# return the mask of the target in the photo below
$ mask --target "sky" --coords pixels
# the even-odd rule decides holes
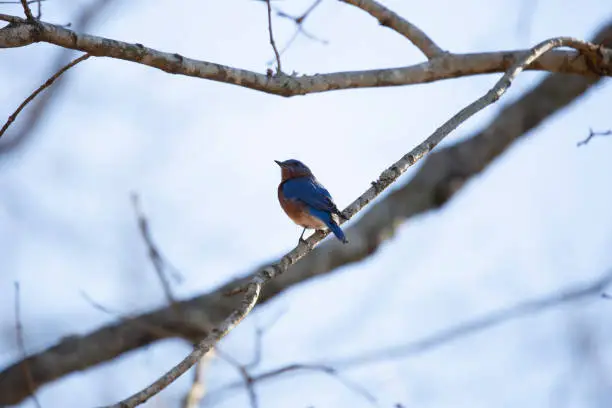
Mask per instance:
[[[293,249],[301,229],[286,218],[276,200],[279,171],[273,160],[297,158],[308,164],[342,209],[363,192],[380,172],[425,138],[453,114],[485,92],[499,79],[497,74],[404,87],[340,91],[286,99],[224,84],[169,74],[136,63],[93,57],[68,72],[66,86],[23,149],[0,161],[0,330],[0,368],[20,358],[15,339],[13,282],[20,281],[22,318],[26,347],[31,353],[43,350],[70,334],[86,334],[117,319],[88,305],[81,293],[125,315],[159,308],[166,302],[140,236],[128,196],[137,190],[157,244],[185,279],[173,287],[179,299],[199,295]],[[289,290],[253,313],[219,345],[224,352],[245,363],[253,357],[255,328],[281,316],[264,338],[261,370],[291,363],[332,360],[415,340],[489,312],[597,278],[612,266],[612,190],[608,189],[612,138],[600,138],[581,148],[575,146],[592,129],[611,129],[609,80],[534,130],[469,183],[442,209],[408,220],[375,256]],[[609,407],[612,387],[612,302],[597,298],[520,319],[416,356],[357,367],[343,373],[378,399],[379,406],[458,407]],[[115,3],[96,18],[88,32],[209,61],[264,73],[273,55],[268,39],[266,6],[257,1],[135,1]],[[607,0],[514,2],[480,0],[411,2],[396,0],[383,3],[421,28],[444,49],[458,53],[527,48],[547,38],[561,35],[589,39],[612,15]],[[308,74],[412,65],[425,59],[412,44],[355,7],[327,0],[307,20],[305,28],[328,44],[299,37],[282,58],[284,71]],[[172,338],[44,386],[37,394],[44,407],[98,406],[113,403],[149,384],[189,352],[187,343]],[[321,373],[308,373],[262,382],[257,388],[261,407],[369,407],[369,401]],[[45,79],[60,48],[45,44],[0,51],[0,109],[6,116]],[[499,103],[484,110],[454,131],[441,145],[456,143],[486,125],[503,105],[515,100],[545,75],[541,73],[523,73]],[[60,24],[73,21],[87,1],[51,0],[44,3],[43,20]],[[233,367],[215,358],[205,376],[211,392],[239,379]],[[185,375],[145,406],[176,407],[186,392],[192,375]],[[245,391],[241,390],[209,401],[222,408],[249,406]],[[289,20],[274,19],[275,39],[283,45],[295,28]],[[275,6],[296,16],[309,6],[309,1],[276,1]],[[576,356],[576,346],[588,341],[596,352],[591,360]],[[0,5],[0,12],[21,15],[20,6]],[[413,170],[399,180],[399,186],[409,180]],[[19,407],[34,407],[30,399]]]

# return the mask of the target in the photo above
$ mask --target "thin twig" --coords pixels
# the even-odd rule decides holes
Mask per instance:
[[[319,372],[327,375],[333,378],[350,390],[360,395],[372,404],[377,404],[377,398],[368,391],[362,386],[350,380],[343,376],[334,368],[328,365],[320,364],[291,364],[275,369],[253,376],[249,376],[249,385],[253,387],[256,383],[294,372],[307,371]],[[215,394],[219,394],[225,391],[239,387],[241,383],[231,383],[212,392],[211,395]]]
[[[214,354],[214,350],[212,350],[202,357],[196,364],[194,368],[194,377],[190,388],[184,400],[183,408],[195,408],[199,407],[202,400],[206,393],[206,388],[204,380],[204,373],[209,364]]]
[[[350,219],[384,191],[412,166],[438,145],[447,135],[472,116],[486,107],[496,102],[507,90],[517,75],[546,52],[558,47],[571,47],[586,53],[599,52],[599,46],[567,37],[557,37],[542,42],[534,47],[509,68],[506,72],[486,94],[464,108],[447,121],[430,136],[405,155],[382,173],[376,181],[371,183],[371,187],[367,190],[343,211],[343,218]],[[117,408],[131,408],[143,403],[158,393],[187,371],[222,338],[248,315],[258,300],[263,287],[267,282],[284,273],[287,269],[313,250],[316,245],[329,234],[329,231],[317,231],[304,242],[300,242],[297,247],[283,257],[280,261],[261,270],[252,277],[249,283],[228,292],[228,296],[245,293],[239,305],[217,328],[212,329],[207,337],[195,346],[193,351],[179,363],[147,387],[113,406]]]
[[[612,270],[608,270],[604,275],[589,283],[572,287],[514,305],[469,321],[444,329],[437,333],[407,344],[386,348],[356,356],[330,362],[328,364],[342,369],[374,363],[402,358],[432,350],[455,341],[507,322],[512,320],[542,312],[561,305],[578,301],[590,297],[594,298],[612,283]]]
[[[340,0],[343,2],[359,8],[365,11],[378,20],[381,25],[392,29],[402,35],[414,44],[428,59],[432,59],[445,53],[431,38],[416,26],[406,20],[381,4],[373,0]]]
[[[602,132],[595,132],[591,129],[590,128],[588,137],[587,138],[577,143],[577,147],[588,144],[592,138],[593,138],[597,136],[605,136],[612,135],[612,130],[610,130]]]
[[[63,67],[52,76],[42,85],[32,93],[29,97],[24,100],[13,114],[9,116],[7,121],[0,130],[0,139],[8,128],[14,121],[19,114],[25,107],[29,103],[40,93],[47,88],[53,84],[62,74],[74,66],[83,61],[87,59],[92,55],[89,54],[84,54]]]
[[[254,355],[252,359],[249,363],[245,365],[245,368],[250,369],[257,367],[260,363],[262,358],[263,340],[263,336],[269,331],[273,328],[273,327],[287,311],[286,308],[279,313],[270,321],[264,326],[256,325],[255,330],[255,338]]]
[[[23,4],[23,0],[13,0],[11,1],[0,1],[0,4]],[[45,1],[47,0],[28,0],[27,3],[28,4],[40,3]]]
[[[20,305],[20,287],[18,282],[14,282],[15,296],[15,301],[14,305],[15,313],[15,327],[17,343],[22,357],[22,365],[27,384],[30,391],[30,394],[35,404],[38,408],[42,408],[40,403],[35,393],[35,389],[36,389],[31,371],[28,364],[27,355],[23,333],[23,328],[21,320]]]
[[[21,3],[23,7],[26,18],[31,21],[34,21],[35,19],[29,6],[29,4],[27,0],[21,0]]]
[[[319,42],[324,45],[328,44],[327,40],[324,40],[319,38],[305,30],[304,25],[305,21],[310,15],[322,2],[322,0],[315,0],[304,13],[297,17],[288,14],[280,10],[276,9],[275,12],[277,16],[291,20],[296,26],[294,33],[279,52],[281,57],[291,46],[298,37],[301,34],[314,41]],[[273,59],[267,62],[269,66],[274,63],[275,59]]]
[[[172,291],[170,283],[166,274],[166,269],[164,260],[158,248],[153,241],[147,219],[140,207],[139,198],[136,193],[131,193],[131,199],[135,214],[137,218],[139,229],[143,239],[147,247],[149,257],[153,265],[163,289],[167,300],[170,305],[175,305],[176,300]]]
[[[271,45],[275,54],[277,65],[277,74],[279,75],[282,73],[280,55],[278,51],[275,43],[273,34],[272,25],[271,7],[270,0],[266,0],[267,8],[268,23],[269,39]]]
[[[241,377],[248,396],[251,408],[258,408],[259,405],[257,395],[254,387],[255,383],[252,376],[248,372],[247,366],[240,363],[228,354],[222,351],[217,348],[217,352],[220,357],[226,362],[236,369]]]

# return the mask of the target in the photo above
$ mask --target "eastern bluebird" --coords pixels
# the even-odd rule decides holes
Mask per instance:
[[[304,228],[298,241],[304,241],[303,236],[306,229],[322,230],[326,227],[330,229],[339,240],[346,244],[348,241],[338,224],[337,216],[346,219],[335,205],[330,194],[317,180],[308,167],[298,160],[292,159],[281,162],[274,160],[281,168],[282,180],[278,187],[278,198],[281,206],[287,215],[297,224]]]

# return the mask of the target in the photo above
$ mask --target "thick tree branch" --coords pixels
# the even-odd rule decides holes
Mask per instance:
[[[544,80],[541,84],[514,103],[505,107],[483,131],[456,145],[437,151],[430,155],[411,181],[376,204],[347,231],[351,237],[351,245],[343,246],[332,240],[324,243],[302,262],[292,267],[290,273],[284,274],[268,284],[262,292],[259,305],[292,286],[331,272],[337,268],[363,259],[375,253],[382,243],[391,238],[401,221],[441,206],[453,197],[470,178],[474,177],[518,139],[576,99],[600,81],[600,76],[570,76],[555,74]],[[225,297],[224,293],[249,281],[248,276],[230,282],[212,292],[177,303],[178,313],[166,307],[103,327],[87,335],[66,337],[55,346],[27,358],[37,386],[48,383],[70,373],[111,360],[121,354],[172,336],[181,337],[191,342],[195,342],[207,335],[210,328],[218,324],[239,305],[238,299]],[[0,405],[16,404],[30,394],[21,369],[20,361],[0,372]],[[593,41],[612,45],[612,24],[605,27]],[[151,326],[161,330],[150,330]]]
[[[388,27],[402,35],[413,43],[429,60],[444,54],[444,51],[431,39],[423,31],[400,16],[374,0],[340,0],[343,2],[359,8],[365,11],[377,19],[382,26]]]
[[[379,87],[419,84],[445,79],[496,72],[504,72],[524,55],[528,50],[467,54],[446,54],[427,62],[406,67],[313,75],[293,76],[284,75],[272,77],[246,70],[193,59],[145,47],[141,44],[133,44],[75,32],[64,27],[42,22],[38,25],[25,24],[26,20],[17,17],[0,14],[0,20],[16,23],[0,30],[0,47],[23,46],[36,42],[46,42],[67,48],[84,51],[92,55],[121,59],[142,64],[168,72],[226,83],[285,97],[344,89]],[[598,74],[612,75],[612,50],[602,49],[591,59],[577,58],[577,53],[560,51],[549,53],[531,64],[527,69],[592,75],[595,69]]]

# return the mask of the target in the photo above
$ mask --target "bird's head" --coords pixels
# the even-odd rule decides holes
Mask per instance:
[[[304,164],[298,160],[292,159],[287,160],[283,161],[274,160],[280,166],[282,179],[283,181],[289,179],[300,177],[312,177],[313,175],[310,169]]]

